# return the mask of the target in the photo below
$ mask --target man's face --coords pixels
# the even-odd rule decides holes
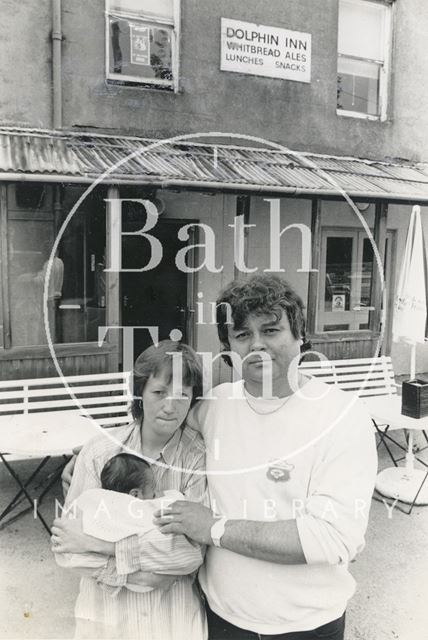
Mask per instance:
[[[229,344],[232,351],[237,353],[244,361],[242,367],[242,374],[245,381],[259,384],[263,382],[263,371],[269,372],[269,366],[262,363],[270,357],[272,372],[272,382],[287,379],[288,369],[293,359],[300,354],[301,339],[296,339],[292,334],[286,312],[281,309],[282,313],[278,321],[274,314],[250,314],[243,325],[239,328],[228,327]],[[266,355],[262,356],[256,352],[261,352]]]

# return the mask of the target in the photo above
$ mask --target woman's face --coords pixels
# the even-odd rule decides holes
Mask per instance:
[[[142,394],[143,412],[143,434],[147,436],[152,437],[159,441],[167,442],[184,421],[189,411],[193,392],[192,387],[184,386],[180,389],[181,395],[173,387],[173,382],[169,380],[169,373],[164,372],[156,376],[151,375],[146,383]]]

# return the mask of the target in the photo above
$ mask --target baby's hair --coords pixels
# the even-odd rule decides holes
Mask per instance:
[[[104,466],[100,476],[102,488],[105,489],[129,494],[132,489],[144,487],[147,481],[147,476],[152,473],[151,468],[148,462],[138,456],[126,453],[120,453],[110,459]]]

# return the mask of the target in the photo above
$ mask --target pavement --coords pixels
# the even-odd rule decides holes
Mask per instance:
[[[400,511],[398,504],[391,512],[383,502],[373,500],[365,549],[351,565],[351,571],[357,582],[357,591],[347,610],[346,640],[426,640],[428,633],[427,577],[428,573],[428,507],[416,507],[410,516]],[[35,640],[72,638],[74,631],[73,608],[78,589],[78,577],[56,565],[50,550],[48,534],[31,512],[0,530],[0,554],[2,573],[0,584],[0,640],[12,640],[30,639]],[[61,501],[60,486],[56,485],[41,508],[49,523],[53,520],[56,500]],[[14,493],[14,484],[7,476],[4,469],[0,469],[1,509]],[[380,451],[379,469],[391,464],[385,451]],[[28,462],[20,462],[16,468],[25,475],[32,469]],[[428,450],[420,455],[428,462]]]

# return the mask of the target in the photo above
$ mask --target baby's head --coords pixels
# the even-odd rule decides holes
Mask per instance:
[[[154,479],[153,472],[150,465],[143,459],[135,455],[124,453],[120,453],[109,460],[104,466],[100,476],[102,488],[105,489],[129,494],[136,498],[143,499],[150,499],[154,498]]]

